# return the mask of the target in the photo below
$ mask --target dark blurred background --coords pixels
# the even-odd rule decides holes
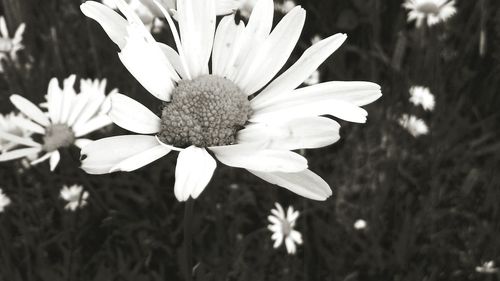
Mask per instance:
[[[496,0],[457,0],[458,13],[447,22],[431,28],[417,29],[407,21],[401,0],[297,0],[308,12],[303,36],[287,65],[295,61],[318,34],[323,38],[338,32],[348,33],[348,42],[320,67],[321,80],[365,80],[380,83],[384,96],[366,109],[369,113],[367,124],[341,123],[341,141],[329,147],[305,152],[311,167],[333,187],[333,196],[324,203],[304,199],[284,189],[269,185],[245,171],[219,166],[209,186],[195,203],[194,259],[196,264],[196,280],[309,280],[314,281],[395,280],[499,280],[498,273],[488,275],[475,271],[485,261],[500,263],[500,93],[500,2]],[[91,177],[79,169],[79,153],[76,148],[63,151],[62,161],[55,173],[50,173],[46,163],[25,170],[19,162],[0,163],[0,186],[13,202],[0,216],[0,281],[33,280],[183,280],[182,245],[183,204],[176,202],[173,191],[175,156],[169,156],[135,172]],[[0,10],[12,31],[23,21],[27,25],[24,37],[25,50],[19,53],[19,64],[5,63],[5,72],[0,75],[0,113],[14,110],[7,97],[15,92],[41,103],[51,77],[63,78],[75,73],[81,78],[108,78],[108,89],[115,88],[149,106],[155,101],[125,69],[116,55],[117,48],[96,23],[84,17],[78,0],[1,0]],[[305,242],[292,257],[283,248],[273,249],[266,219],[275,202],[293,206],[301,212],[296,228],[302,233]],[[58,193],[64,184],[82,184],[90,194],[87,206],[75,212],[66,211]],[[428,86],[436,97],[436,109],[431,113],[410,104],[408,89],[414,85]],[[429,125],[429,134],[414,139],[396,120],[404,113],[419,115]],[[172,43],[170,31],[166,28],[154,36],[160,41]],[[91,137],[122,134],[122,130],[115,127]],[[359,218],[367,222],[366,229],[356,229],[353,225]],[[276,21],[283,15],[276,12]]]

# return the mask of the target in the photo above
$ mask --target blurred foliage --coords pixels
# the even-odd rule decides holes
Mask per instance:
[[[473,269],[482,262],[492,260],[500,265],[500,143],[499,139],[500,73],[500,2],[493,0],[458,0],[458,13],[446,24],[420,30],[407,23],[401,0],[305,0],[298,2],[309,12],[302,38],[289,62],[293,63],[310,44],[311,38],[318,34],[323,37],[339,32],[349,34],[348,42],[320,67],[322,80],[367,80],[381,84],[384,96],[368,108],[369,116],[367,125],[342,123],[341,141],[329,147],[306,152],[311,168],[332,185],[335,194],[325,202],[315,202],[301,198],[283,189],[267,184],[244,171],[220,166],[211,183],[195,204],[194,238],[195,280],[323,280],[499,280],[498,275],[484,276]],[[97,176],[88,175],[78,168],[78,150],[70,149],[63,153],[62,162],[55,173],[49,173],[47,163],[26,169],[19,163],[0,163],[0,185],[13,202],[0,217],[0,281],[37,280],[182,280],[182,222],[184,205],[176,201],[173,194],[175,157],[169,156],[136,172]],[[154,101],[119,62],[116,47],[96,23],[84,17],[79,10],[79,0],[1,0],[0,13],[5,14],[10,28],[26,21],[25,48],[19,64],[5,63],[6,71],[0,78],[0,109],[3,114],[13,109],[7,97],[14,92],[42,102],[50,77],[64,78],[74,73],[81,77],[107,78],[109,85],[151,107]],[[302,212],[297,227],[305,238],[296,256],[288,256],[284,249],[273,250],[267,225],[267,215],[275,201],[292,205]],[[82,184],[90,192],[89,205],[75,213],[66,211],[58,193],[62,184]],[[436,96],[437,106],[433,113],[410,106],[408,90],[411,85],[427,85]],[[416,113],[430,125],[430,135],[414,139],[396,121],[402,113]],[[353,229],[353,222],[364,218],[368,226],[363,230]],[[124,132],[115,127],[110,131],[95,134],[95,138]],[[166,29],[156,36],[164,42],[173,42]],[[479,53],[480,33],[486,36],[484,56]]]

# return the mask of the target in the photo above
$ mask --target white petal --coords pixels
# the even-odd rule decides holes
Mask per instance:
[[[158,141],[154,136],[138,135],[123,135],[121,136],[109,137],[95,141],[87,145],[81,150],[82,159],[82,167],[88,174],[101,174],[110,173],[112,168],[121,162],[127,159],[159,145]]]
[[[177,12],[182,45],[191,77],[195,78],[199,76],[208,74],[208,64],[212,50],[216,23],[215,0],[177,0]]]
[[[161,43],[157,43],[166,57],[180,76],[184,79],[190,79],[190,76],[188,76],[188,70],[183,64],[181,58],[177,52],[169,46],[165,44]]]
[[[225,77],[226,76],[224,71],[227,67],[227,65],[230,60],[231,54],[234,54],[235,45],[238,41],[238,37],[242,34],[244,27],[243,23],[241,21],[237,26],[234,16],[225,16],[220,22],[217,29],[214,41],[212,60],[212,70],[213,74],[218,76]]]
[[[178,79],[178,75],[168,61],[156,42],[148,42],[144,34],[141,33],[139,28],[132,26],[128,28],[127,43],[119,54],[119,58],[128,70],[146,90],[159,99],[165,101],[169,101],[171,92],[174,87],[174,81]]]
[[[274,224],[279,224],[281,223],[279,219],[277,217],[273,216],[269,215],[271,216],[268,216],[268,221]]]
[[[79,137],[83,136],[100,129],[107,126],[111,124],[112,122],[109,116],[105,115],[98,115],[82,125],[78,126],[79,127],[74,127],[75,137]]]
[[[331,92],[315,94],[304,91],[297,90],[297,91],[273,101],[270,105],[257,109],[254,108],[254,112],[250,119],[253,122],[281,122],[296,118],[324,115],[331,115],[347,121],[359,123],[365,123],[367,114],[365,110],[349,102],[330,97]],[[370,95],[380,95],[380,90],[371,91]]]
[[[60,160],[60,154],[58,150],[54,151],[50,157],[50,170],[53,171],[54,171],[58,164]]]
[[[249,170],[253,174],[262,179],[270,183],[278,185],[287,189],[301,196],[314,200],[325,201],[332,193],[332,192],[328,184],[320,177],[311,171],[310,170],[306,170],[296,173],[283,173],[279,172],[267,173]]]
[[[216,14],[219,15],[226,15],[234,12],[238,9],[241,4],[239,1],[235,0],[216,0]]]
[[[276,101],[288,100],[288,98],[296,98],[303,97],[309,100],[324,100],[326,99],[339,100],[347,102],[357,106],[363,106],[373,102],[382,96],[380,86],[372,82],[356,81],[331,81],[297,89],[288,95],[285,95]]]
[[[32,165],[36,165],[45,161],[51,157],[54,152],[49,152],[45,154],[39,158],[35,160],[30,163]]]
[[[40,147],[42,146],[38,143],[34,141],[29,137],[22,137],[5,132],[4,132],[0,130],[0,139],[2,139],[15,143],[31,147]]]
[[[285,150],[277,150],[257,148],[252,145],[232,145],[228,146],[210,147],[217,159],[226,165],[236,167],[254,170],[264,172],[298,172],[307,169],[307,160],[299,154]]]
[[[275,241],[274,245],[273,243],[273,248],[277,248],[282,244],[283,240],[283,235],[279,235]]]
[[[279,71],[287,61],[295,46],[300,36],[303,26],[305,22],[306,14],[305,10],[298,6],[291,11],[281,20],[273,31],[261,46],[257,46],[258,52],[254,57],[248,58],[235,82],[248,95],[253,94],[267,84]]]
[[[35,105],[24,97],[17,95],[13,95],[9,98],[14,105],[16,107],[23,113],[34,121],[44,126],[49,126],[50,124],[49,120],[45,114]]]
[[[75,145],[79,148],[81,149],[85,146],[94,141],[91,141],[93,140],[87,139],[79,138],[81,139],[76,139],[75,141]]]
[[[111,168],[111,172],[122,171],[126,172],[130,172],[138,169],[146,165],[155,161],[168,154],[171,150],[164,146],[158,144],[158,145],[138,154],[126,159],[126,160],[122,161],[113,167]]]
[[[45,134],[45,129],[41,126],[25,118],[21,117],[17,117],[12,119],[12,121],[18,126],[25,129],[26,130],[40,134]]]
[[[244,129],[239,131],[237,137],[238,143],[259,142],[267,140],[269,144],[269,148],[290,150],[320,148],[334,143],[340,139],[339,131],[341,126],[335,121],[324,117],[307,117],[303,118],[294,119],[284,123],[257,124],[249,126]]]
[[[285,245],[287,249],[287,252],[290,254],[295,254],[296,252],[296,246],[292,239],[288,237],[285,240]]]
[[[302,237],[300,233],[301,232],[295,231],[297,230],[292,230],[290,234],[290,239],[291,237],[293,241],[298,244],[302,244],[303,242]]]
[[[253,107],[257,108],[268,103],[279,96],[288,93],[299,86],[303,82],[334,52],[340,47],[347,37],[345,34],[336,34],[325,39],[313,45],[306,50],[296,63],[295,63],[286,71],[277,78],[262,91],[252,102]]]
[[[57,78],[52,78],[50,81],[48,86],[47,97],[48,113],[51,120],[54,124],[60,123],[61,111],[63,96],[62,90],[60,89],[59,84]]]
[[[111,108],[109,115],[113,122],[119,126],[130,131],[141,134],[152,134],[160,132],[161,119],[147,108],[133,99],[121,94],[113,94],[111,97]]]
[[[125,46],[127,30],[126,29],[128,24],[126,19],[125,19],[117,13],[108,7],[100,3],[93,1],[86,1],[85,3],[81,4],[80,8],[84,15],[97,21],[101,26],[113,42],[121,49]]]
[[[62,97],[63,97],[61,105],[61,114],[59,123],[62,123],[67,124],[68,120],[73,109],[73,105],[76,98],[76,93],[74,89],[74,84],[76,79],[76,75],[72,75],[70,76],[64,80],[63,85],[63,93]]]
[[[190,146],[179,153],[176,166],[174,192],[177,199],[182,202],[188,200],[190,196],[194,199],[198,197],[208,184],[216,168],[216,161],[208,153],[204,148],[198,148],[194,146]]]
[[[26,148],[18,149],[6,152],[0,154],[0,162],[2,162],[21,158],[36,154],[37,153],[41,151],[41,148],[38,148],[34,147],[32,148]]]

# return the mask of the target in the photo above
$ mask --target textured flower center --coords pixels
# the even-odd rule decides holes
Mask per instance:
[[[436,4],[432,2],[425,2],[419,5],[418,4],[417,10],[423,13],[428,14],[438,14],[439,12],[439,6]]]
[[[162,142],[179,147],[186,147],[193,145],[200,147],[207,147],[234,144],[236,137],[236,132],[242,128],[251,114],[250,104],[247,97],[233,82],[221,77],[210,75],[205,75],[192,80],[182,80],[172,93],[172,101],[163,105],[161,120],[161,130],[158,136]]]
[[[11,51],[13,47],[13,45],[12,40],[11,40],[7,38],[0,38],[0,52],[4,52],[6,53]]]
[[[289,236],[290,232],[291,234],[292,228],[292,227],[290,223],[286,220],[282,220],[281,226],[283,235],[285,236]]]
[[[45,134],[43,138],[43,149],[48,152],[54,151],[58,149],[63,147],[67,147],[74,143],[75,139],[74,132],[65,124],[54,124],[46,128]]]

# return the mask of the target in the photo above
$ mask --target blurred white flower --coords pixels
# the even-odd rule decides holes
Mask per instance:
[[[290,0],[284,0],[284,2],[282,3],[275,3],[275,10],[284,14],[288,13],[289,12],[295,7],[296,7],[296,3],[294,1]]]
[[[273,232],[271,239],[274,240],[273,248],[278,248],[284,241],[286,249],[289,254],[296,254],[296,244],[301,245],[302,243],[302,238],[301,233],[294,229],[296,221],[299,216],[299,212],[294,210],[292,206],[289,206],[286,213],[283,208],[279,203],[275,203],[276,208],[271,210],[272,215],[268,215],[268,219],[271,224],[268,227],[269,230]]]
[[[490,274],[496,273],[498,272],[498,268],[495,265],[494,261],[487,261],[489,262],[485,262],[480,266],[476,266],[475,270],[477,271],[475,272]]]
[[[402,6],[408,10],[409,10],[407,18],[408,22],[415,21],[417,27],[423,26],[421,25],[425,23],[428,26],[432,26],[447,20],[456,13],[455,1],[445,0],[407,0]]]
[[[249,18],[252,12],[252,11],[256,4],[258,0],[238,0],[239,2],[238,9],[240,12],[241,16],[245,18]]]
[[[0,114],[0,131],[8,133],[20,137],[28,137],[31,135],[31,131],[17,125],[16,119],[23,119],[27,120],[28,119],[21,114],[12,112],[5,115]],[[19,145],[18,143],[13,142],[0,138],[0,152],[4,152],[9,150]]]
[[[409,101],[415,105],[416,106],[420,105],[426,110],[430,111],[434,110],[435,104],[435,99],[434,95],[430,92],[429,88],[420,86],[414,86],[409,89],[410,94],[410,98]]]
[[[222,18],[217,26],[215,0],[210,0],[178,1],[178,28],[167,11],[163,8],[178,50],[157,42],[130,8],[123,1],[119,8],[126,19],[102,4],[88,1],[81,5],[82,13],[97,21],[121,50],[119,57],[129,71],[158,101],[161,112],[151,110],[133,99],[121,94],[112,95],[110,116],[116,125],[135,133],[101,139],[86,146],[82,151],[82,168],[89,174],[104,174],[120,171],[131,172],[149,164],[174,151],[178,152],[174,192],[179,202],[197,198],[209,183],[217,165],[216,158],[225,165],[244,169],[272,184],[284,187],[302,196],[316,200],[326,200],[332,193],[328,183],[307,168],[307,158],[293,151],[327,146],[338,141],[340,124],[321,115],[332,115],[351,122],[366,123],[367,112],[360,107],[378,99],[381,95],[379,85],[368,82],[329,82],[297,89],[346,39],[345,34],[335,34],[310,47],[296,63],[273,80],[287,62],[299,39],[305,22],[306,12],[299,5],[286,14],[272,31],[274,4],[272,0],[258,0],[246,27],[243,21],[236,23],[233,15]],[[258,91],[258,96],[249,99]]]
[[[0,16],[0,73],[4,70],[1,61],[7,57],[9,57],[16,62],[17,58],[17,52],[25,47],[22,43],[24,30],[25,30],[25,24],[23,23],[19,26],[15,32],[13,37],[11,39],[6,22],[4,16]]]
[[[227,15],[235,12],[239,8],[249,1],[255,1],[253,0],[215,0],[215,7],[217,15]],[[163,6],[166,10],[168,12],[177,20],[177,13],[178,5],[177,0],[156,0],[159,4]],[[148,7],[153,14],[157,17],[164,17],[164,14],[155,2],[155,0],[140,0],[144,5]]]
[[[155,16],[150,8],[142,3],[141,0],[125,0],[129,5],[133,11],[137,14],[144,24],[150,29],[153,27],[154,20]],[[115,0],[102,0],[102,3],[107,6],[115,10],[119,9],[118,8],[116,4]]]
[[[406,114],[402,114],[404,115],[399,119],[399,124],[407,130],[412,136],[416,137],[427,134],[429,131],[428,127],[425,122],[421,119],[420,119],[415,116]]]
[[[14,149],[0,154],[0,162],[22,158],[45,151],[45,154],[30,164],[34,165],[50,159],[50,169],[54,170],[58,164],[60,159],[59,149],[73,144],[81,148],[91,141],[81,137],[111,124],[111,120],[107,115],[110,106],[105,94],[106,81],[91,80],[81,80],[80,86],[81,90],[78,95],[73,88],[77,76],[73,75],[64,80],[64,85],[62,90],[59,86],[58,80],[54,77],[49,84],[46,104],[49,112],[44,112],[31,102],[22,96],[14,95],[10,97],[11,102],[30,119],[15,118],[16,125],[42,137],[42,142],[38,143],[30,137],[19,136],[8,132],[0,131],[0,138],[24,147]],[[112,93],[117,91],[113,89]]]
[[[362,230],[366,228],[367,226],[367,224],[365,220],[359,219],[357,220],[356,220],[354,224],[354,228],[358,230]]]
[[[316,34],[316,36],[315,34],[311,40],[311,44],[313,44],[313,45],[321,41],[322,40],[324,39],[319,35]]]
[[[11,201],[3,192],[3,191],[0,187],[0,212],[3,212],[6,206],[10,205]]]
[[[69,210],[74,211],[79,207],[81,208],[87,204],[87,200],[89,196],[89,194],[87,191],[83,191],[83,186],[77,185],[73,185],[69,187],[65,185],[61,190],[60,192],[60,196],[63,200],[67,201],[67,204],[65,205],[65,209]]]
[[[320,83],[320,72],[317,70],[316,69],[304,82],[304,84],[310,86]]]

